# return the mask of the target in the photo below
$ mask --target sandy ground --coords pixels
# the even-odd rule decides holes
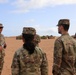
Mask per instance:
[[[5,61],[2,73],[2,75],[11,75],[11,65],[13,56],[15,51],[22,46],[23,43],[22,40],[17,40],[13,37],[8,38],[8,37],[5,39],[7,44],[7,48],[5,50],[5,55],[6,53],[5,57],[4,61]],[[55,39],[48,39],[44,40],[41,40],[41,43],[38,45],[44,50],[42,51],[46,52],[48,61],[48,66],[49,64],[48,69],[49,74],[47,75],[52,75],[52,69],[53,55],[53,51],[54,43]]]

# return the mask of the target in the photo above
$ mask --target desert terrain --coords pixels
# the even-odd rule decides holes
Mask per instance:
[[[5,39],[7,44],[7,48],[5,50],[5,55],[4,62],[5,60],[3,69],[2,74],[3,75],[11,75],[11,65],[13,56],[16,50],[21,47],[23,43],[22,40],[16,40],[16,38],[14,37],[6,37]],[[49,74],[47,75],[52,75],[52,70],[53,56],[53,51],[54,43],[55,39],[42,39],[40,43],[39,44],[39,45],[44,52],[46,53],[48,61],[48,66],[49,64],[48,69]]]

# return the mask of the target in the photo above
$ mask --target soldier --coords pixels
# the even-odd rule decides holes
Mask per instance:
[[[36,34],[36,30],[34,28],[30,27],[24,27],[23,30],[22,35],[22,39],[24,43],[22,47],[15,52],[12,63],[11,67],[12,69],[12,75],[48,75],[48,64],[46,54],[38,47],[37,47],[33,41],[34,41],[34,37]]]
[[[57,26],[58,26],[58,33],[62,34],[61,35],[58,39],[56,39],[54,47],[54,52],[53,67],[53,71],[52,69],[53,75],[76,75],[76,41],[70,36],[68,32],[70,24],[70,23],[69,19],[60,19]]]
[[[1,75],[2,70],[3,66],[5,53],[4,50],[6,47],[5,39],[3,34],[1,34],[2,30],[3,30],[3,26],[0,22],[0,75]]]
[[[41,39],[39,35],[37,33],[34,38],[34,43],[35,41],[36,46],[39,46],[39,44],[41,41]]]

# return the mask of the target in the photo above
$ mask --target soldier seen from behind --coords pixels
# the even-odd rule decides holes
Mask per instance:
[[[70,26],[70,22],[69,19],[60,19],[57,26],[58,26],[58,33],[62,35],[60,37],[56,39],[54,46],[54,50],[53,63],[53,70],[52,71],[53,75],[76,75],[76,40],[75,40],[69,35],[68,31]]]
[[[14,55],[11,67],[12,71],[12,75],[48,75],[48,64],[46,55],[40,48],[36,46],[34,42],[34,38],[36,34],[36,30],[34,28],[30,27],[24,27],[23,30],[22,34],[23,46],[16,51]]]

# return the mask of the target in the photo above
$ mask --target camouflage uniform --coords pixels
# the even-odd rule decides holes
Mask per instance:
[[[74,39],[68,34],[68,33],[63,35],[57,39],[56,40],[54,46],[54,54],[53,67],[53,75],[76,75],[76,40]]]
[[[2,52],[4,57],[5,55],[5,54],[4,47],[5,49],[4,45],[6,44],[4,35],[2,34],[0,34],[0,43],[3,48]]]
[[[11,64],[12,68],[12,75],[48,75],[48,64],[46,55],[40,48],[36,46],[35,49],[34,53],[30,55],[27,50],[22,47],[16,51],[13,58],[12,65]],[[25,29],[24,27],[23,32],[25,32],[27,35],[28,33],[35,34],[32,32],[33,33],[29,32],[29,30],[32,31],[28,28],[27,30],[27,27],[25,31],[24,29]]]
[[[5,41],[4,34],[3,36],[0,32],[0,46],[4,47],[3,48],[0,52],[0,75],[1,75],[2,70],[3,66],[5,53],[4,48]],[[1,23],[0,26],[1,27],[3,27]]]

